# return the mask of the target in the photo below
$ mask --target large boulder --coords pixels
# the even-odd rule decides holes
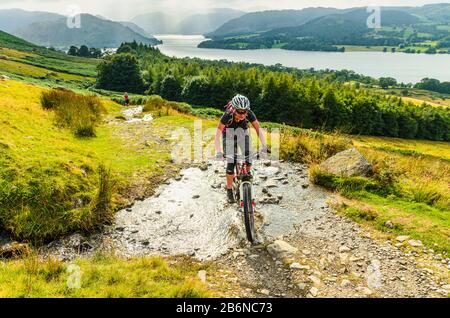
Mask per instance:
[[[373,170],[372,166],[367,160],[357,149],[353,148],[339,153],[323,162],[320,166],[321,169],[329,173],[340,176],[366,176],[370,174]]]

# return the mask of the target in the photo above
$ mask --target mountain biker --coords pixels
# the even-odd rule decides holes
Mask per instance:
[[[125,92],[124,96],[124,100],[125,106],[129,106],[129,96],[127,92]]]
[[[262,144],[262,152],[267,153],[268,149],[265,137],[259,122],[254,114],[250,109],[250,102],[248,98],[238,94],[227,104],[225,113],[221,118],[216,133],[215,143],[216,153],[216,158],[220,159],[227,158],[226,175],[226,184],[228,203],[234,203],[233,183],[235,166],[235,157],[238,147],[245,156],[247,165],[252,165],[249,159],[250,151],[250,136],[248,132],[248,122],[250,122],[255,130]],[[221,134],[223,141],[223,152],[221,147],[220,138]]]

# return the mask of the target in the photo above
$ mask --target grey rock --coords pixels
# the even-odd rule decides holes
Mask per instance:
[[[271,256],[282,259],[290,257],[294,255],[298,250],[298,249],[292,246],[286,242],[281,240],[278,240],[267,246],[267,250]]]
[[[366,176],[373,171],[373,167],[367,160],[356,148],[354,148],[341,152],[332,157],[328,159],[320,165],[320,168],[327,172],[337,175],[348,176]]]

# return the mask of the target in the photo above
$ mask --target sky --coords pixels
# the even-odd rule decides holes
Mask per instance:
[[[75,9],[88,13],[101,15],[107,18],[117,20],[130,20],[135,16],[144,13],[161,11],[173,13],[175,15],[181,16],[197,12],[203,12],[213,8],[231,8],[248,12],[275,9],[300,9],[308,7],[334,7],[339,8],[358,7],[370,5],[391,6],[418,6],[433,3],[450,3],[450,0],[355,0],[245,0],[0,0],[0,9],[13,8],[19,8],[27,10],[40,11],[48,11],[63,14],[70,14]]]

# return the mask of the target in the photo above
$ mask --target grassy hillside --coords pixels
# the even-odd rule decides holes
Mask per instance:
[[[50,50],[30,43],[4,32],[0,31],[0,74],[6,75],[26,80],[33,80],[40,83],[74,85],[83,87],[84,86],[91,85],[96,75],[96,67],[99,61],[94,59],[89,59],[69,56],[63,53]]]
[[[213,40],[201,43],[198,47],[209,48],[238,49],[278,48],[292,50],[321,51],[334,51],[348,49],[352,51],[373,51],[394,50],[409,53],[448,53],[450,48],[449,36],[448,13],[450,9],[449,4],[438,4],[420,7],[383,7],[381,13],[382,19],[381,28],[373,29],[367,27],[367,19],[369,15],[364,8],[353,8],[344,10],[317,8],[310,8],[298,11],[270,11],[248,14],[239,19],[231,21],[209,35]],[[243,35],[253,35],[243,39]],[[273,19],[279,22],[270,23]]]
[[[27,241],[36,245],[75,231],[92,233],[110,220],[115,210],[138,197],[151,195],[155,186],[178,169],[171,161],[170,135],[174,128],[184,127],[192,131],[195,115],[210,118],[203,121],[203,129],[217,126],[217,109],[197,109],[191,111],[189,105],[165,102],[158,97],[147,97],[146,111],[151,111],[155,118],[150,125],[129,125],[123,122],[122,107],[107,97],[100,97],[106,112],[93,138],[77,138],[70,130],[56,123],[55,112],[43,109],[40,98],[48,86],[62,85],[77,88],[77,93],[90,94],[81,87],[85,77],[89,80],[88,72],[94,71],[97,61],[73,58],[38,47],[2,33],[2,42],[9,45],[0,49],[0,55],[8,57],[0,60],[0,73],[23,79],[0,81],[0,210],[0,227],[17,239]],[[282,157],[312,164],[311,176],[317,183],[340,193],[344,200],[337,207],[339,211],[388,238],[403,234],[422,240],[424,244],[438,251],[450,252],[450,198],[448,190],[450,175],[450,143],[388,138],[330,135],[317,134],[305,129],[295,129],[295,134],[286,131],[282,137]],[[219,295],[220,291],[212,291],[198,281],[195,274],[205,266],[188,261],[156,258],[136,258],[128,260],[99,256],[89,259],[75,261],[84,274],[82,289],[67,289],[67,263],[50,260],[43,261],[31,256],[13,261],[0,261],[0,297],[196,297]],[[325,175],[314,166],[338,149],[356,146],[375,166],[375,174],[367,178],[346,179]],[[105,186],[111,190],[111,205],[106,215],[98,209],[98,201]],[[54,72],[53,78],[43,77],[41,72]],[[265,127],[284,127],[266,122]],[[392,221],[393,227],[385,227],[386,221]],[[52,71],[46,67],[56,67],[59,71]],[[41,66],[30,64],[41,60]],[[71,70],[85,75],[73,74]]]
[[[82,276],[81,288],[69,288],[67,283],[70,279],[71,275],[68,264],[54,260],[41,261],[36,257],[8,262],[6,266],[0,266],[0,297],[36,297],[55,298],[66,297],[113,298],[136,297],[183,298],[212,297],[212,292],[207,290],[206,286],[196,277],[198,270],[206,268],[206,266],[187,261],[171,261],[170,265],[166,260],[157,257],[137,258],[127,261],[112,257],[98,256],[91,260],[79,260],[70,266],[78,265]]]

